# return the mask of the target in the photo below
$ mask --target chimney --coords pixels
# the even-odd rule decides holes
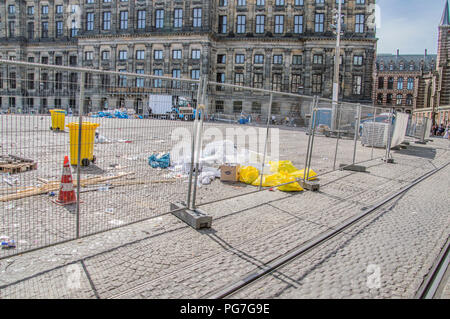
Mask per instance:
[[[427,49],[425,49],[425,59],[427,56]]]
[[[399,49],[397,49],[397,57],[399,57]]]

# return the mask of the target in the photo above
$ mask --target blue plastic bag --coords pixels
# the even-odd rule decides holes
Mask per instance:
[[[163,155],[159,157],[158,158],[158,154],[154,154],[149,157],[149,166],[150,164],[152,168],[168,168],[170,165],[170,153],[167,153]]]

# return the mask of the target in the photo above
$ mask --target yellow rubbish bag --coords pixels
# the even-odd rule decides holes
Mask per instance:
[[[298,170],[293,172],[288,175],[290,175],[296,178],[300,178],[302,179],[304,178],[304,174],[305,170],[303,168],[302,170]],[[309,176],[308,180],[314,180],[316,179],[317,173],[310,169],[309,172]]]
[[[262,186],[265,187],[275,187],[279,185],[295,181],[295,177],[291,176],[288,174],[278,173],[276,173],[272,175],[264,175],[263,177],[263,181]],[[278,187],[278,190],[283,191],[289,192],[298,191],[303,191],[303,189],[297,182]],[[259,186],[260,182],[260,177],[259,177],[251,184],[254,186]]]
[[[275,173],[290,173],[294,172],[298,170],[293,164],[291,161],[287,160],[283,161],[277,161],[279,162],[274,161],[270,161],[269,163],[271,167],[270,170]]]
[[[245,166],[241,168],[239,172],[239,181],[244,183],[247,184],[252,184],[259,176],[259,171],[257,168],[250,166]]]

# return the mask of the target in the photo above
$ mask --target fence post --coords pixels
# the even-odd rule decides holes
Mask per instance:
[[[262,190],[262,186],[264,173],[264,169],[266,156],[268,139],[269,135],[270,127],[271,114],[272,110],[273,94],[271,92],[269,102],[269,106],[267,120],[266,134],[265,141],[263,158],[260,175],[260,181],[259,190]]]
[[[307,170],[308,171],[304,172],[304,178],[306,173],[306,180],[309,180],[309,176],[311,167],[311,162],[314,144],[315,134],[316,129],[317,125],[317,112],[319,100],[319,98],[320,97],[316,96],[314,106],[313,112],[314,116],[314,126],[311,135],[311,140],[309,152],[308,157],[307,155],[308,161]]]
[[[77,166],[77,197],[76,220],[76,239],[80,238],[80,205],[81,173],[81,158],[82,136],[82,125],[84,106],[84,94],[85,74],[84,72],[80,72],[81,79],[80,84],[79,108],[79,121],[78,140],[77,161],[78,159]]]
[[[371,156],[371,160],[373,160],[374,150],[374,145],[375,131],[376,115],[377,109],[374,107],[373,121],[372,126],[372,139]]]
[[[388,131],[387,143],[386,148],[386,153],[384,161],[387,163],[393,163],[393,158],[392,160],[390,152],[391,144],[391,138],[392,126],[393,112],[393,108],[391,108],[389,116]]]
[[[192,198],[192,210],[196,210],[196,200],[197,186],[199,171],[200,158],[201,154],[203,137],[203,123],[204,113],[206,109],[205,105],[206,101],[206,97],[208,82],[207,75],[202,80],[203,84],[202,85],[201,99],[201,103],[197,102],[197,113],[195,114],[200,114],[199,110],[201,109],[202,115],[201,113],[200,120],[198,126],[196,152],[195,163],[196,167],[195,171],[194,186]]]
[[[357,118],[355,122],[355,129],[354,142],[353,157],[352,164],[355,164],[356,160],[356,149],[359,132],[359,129],[361,117],[361,106],[359,103],[357,106]]]
[[[313,119],[315,122],[315,115],[314,117],[315,112],[316,96],[314,96],[312,103],[312,105],[310,115],[310,119],[308,131],[308,142],[305,159],[305,167],[303,177],[303,183],[307,182],[306,181],[306,173],[308,166],[308,159],[311,142],[312,132],[313,123],[312,125]]]
[[[191,143],[191,160],[189,173],[188,190],[187,194],[186,207],[188,208],[192,208],[191,201],[192,186],[193,170],[195,158],[195,146],[197,134],[199,107],[201,97],[202,87],[202,81],[199,81],[197,95],[197,111],[195,114],[193,126],[192,138]]]
[[[342,104],[338,104],[336,107],[336,111],[339,112],[339,118],[337,127],[335,131],[337,131],[337,136],[335,152],[334,157],[333,170],[337,169],[336,168],[336,164],[337,158],[338,148],[340,137],[340,129],[342,113]]]

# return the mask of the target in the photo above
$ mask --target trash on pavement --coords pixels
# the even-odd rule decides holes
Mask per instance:
[[[148,162],[149,160],[149,165],[153,168],[168,168],[170,165],[170,153],[164,153],[166,154],[161,153],[159,154],[154,154],[149,157]]]

